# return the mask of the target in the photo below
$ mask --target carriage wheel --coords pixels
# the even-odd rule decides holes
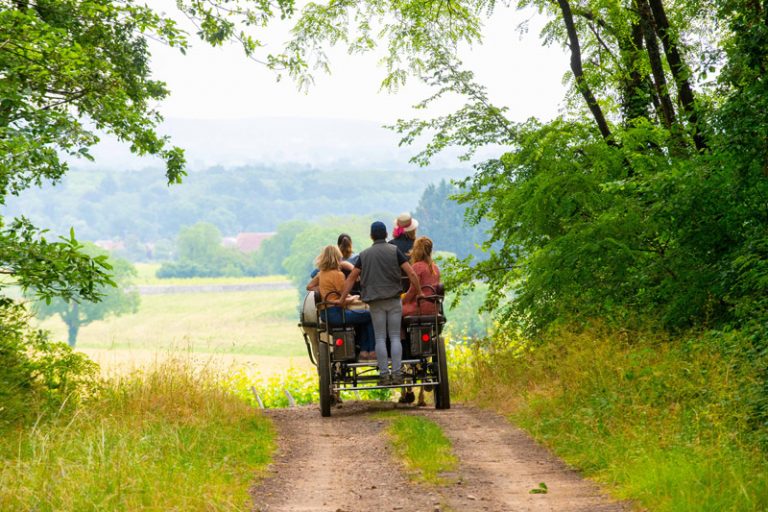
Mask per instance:
[[[327,343],[321,342],[318,345],[318,367],[320,404],[321,416],[328,417],[331,415],[331,371],[329,347]]]
[[[445,344],[444,340],[441,336],[437,336],[437,346],[436,355],[437,359],[439,384],[435,390],[435,394],[434,396],[436,409],[450,409],[450,397],[448,371]]]

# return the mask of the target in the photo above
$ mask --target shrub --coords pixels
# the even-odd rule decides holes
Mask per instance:
[[[83,355],[73,352],[67,344],[50,341],[45,332],[32,329],[29,324],[30,316],[23,306],[6,300],[0,304],[0,427],[11,423],[24,422],[46,412],[60,408],[66,403],[73,403],[96,388],[98,366]]]

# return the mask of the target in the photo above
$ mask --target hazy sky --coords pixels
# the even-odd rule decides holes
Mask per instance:
[[[252,164],[295,163],[322,167],[399,168],[414,167],[407,162],[423,144],[418,141],[414,147],[398,148],[399,135],[382,127],[398,119],[445,114],[464,104],[457,98],[442,102],[426,113],[414,111],[411,106],[434,93],[414,78],[396,94],[379,90],[385,72],[375,54],[349,56],[343,48],[330,49],[332,75],[316,74],[316,83],[307,93],[299,92],[288,76],[278,83],[274,72],[245,57],[239,45],[212,48],[196,38],[194,26],[176,9],[174,0],[153,0],[151,5],[173,17],[190,33],[191,49],[184,55],[159,43],[151,42],[154,76],[168,84],[172,95],[158,106],[166,121],[159,131],[185,150],[190,169],[204,169],[213,165],[235,166]],[[492,102],[509,108],[508,116],[514,121],[523,121],[532,116],[547,120],[557,115],[565,93],[562,78],[569,65],[569,56],[559,47],[543,47],[538,35],[544,22],[542,16],[529,10],[524,12],[499,5],[484,29],[484,44],[462,50],[460,57],[487,88]],[[162,165],[157,158],[135,156],[112,136],[104,135],[100,144],[92,150],[97,162],[77,161],[77,166],[126,169]],[[287,27],[277,29],[261,38],[268,46],[262,54],[279,51],[287,36]],[[457,151],[446,151],[435,158],[432,163],[441,167],[468,166],[456,160]],[[529,22],[529,31],[521,36],[517,28],[524,20]],[[495,147],[477,154],[479,160],[496,151]]]
[[[158,44],[153,46],[153,66],[157,78],[167,82],[173,94],[160,107],[166,117],[183,118],[222,119],[264,117],[308,117],[362,119],[386,123],[402,117],[412,117],[411,106],[429,94],[427,88],[414,80],[397,94],[379,92],[379,84],[385,71],[377,65],[375,55],[349,56],[342,49],[332,50],[332,75],[317,75],[316,85],[306,94],[297,91],[295,86],[288,78],[277,84],[274,73],[244,57],[238,45],[230,45],[223,48],[211,48],[197,40],[187,56]],[[550,118],[556,114],[564,93],[562,77],[568,66],[568,55],[560,48],[543,48],[537,35],[542,24],[541,15],[499,6],[486,27],[484,45],[462,53],[461,57],[476,74],[480,82],[488,86],[492,101],[510,107],[510,117],[515,120],[523,120],[531,116]],[[156,5],[178,18],[171,1],[156,0]],[[525,19],[531,19],[529,32],[522,37],[515,28]],[[276,51],[283,38],[278,35],[265,39]]]

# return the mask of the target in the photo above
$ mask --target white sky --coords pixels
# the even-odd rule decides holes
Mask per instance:
[[[295,86],[287,77],[277,84],[274,74],[259,64],[245,58],[237,45],[230,45],[223,48],[211,48],[191,35],[193,46],[186,56],[158,44],[152,47],[155,77],[167,82],[172,94],[159,108],[166,118],[225,119],[266,117],[307,117],[357,119],[388,123],[396,119],[413,117],[412,105],[429,94],[428,89],[414,80],[396,94],[379,91],[379,84],[384,75],[384,69],[376,64],[374,55],[350,56],[340,49],[331,51],[332,75],[317,74],[315,86],[306,94],[297,91]],[[543,21],[540,15],[499,6],[486,27],[484,44],[460,56],[483,84],[487,86],[493,103],[510,107],[509,117],[519,122],[531,116],[548,119],[556,115],[565,92],[561,77],[568,68],[568,57],[562,48],[543,48],[537,36]],[[531,30],[521,38],[515,27],[526,18],[531,18]],[[282,41],[267,41],[275,51]],[[171,5],[164,10],[177,18]],[[157,7],[167,4],[166,0],[155,0]]]

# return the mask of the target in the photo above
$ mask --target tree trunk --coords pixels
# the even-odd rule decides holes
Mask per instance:
[[[622,105],[622,111],[625,122],[640,118],[650,118],[650,108],[656,99],[651,81],[648,76],[641,73],[640,55],[643,50],[643,34],[639,23],[632,23],[631,38],[621,37],[617,39],[621,53],[623,64],[627,68],[628,78],[623,82]]]
[[[590,88],[584,79],[580,44],[576,30],[570,5],[568,0],[557,0],[563,15],[564,22],[566,26],[571,54],[570,66],[576,81],[577,88],[585,100],[597,124],[601,135],[612,145],[616,144],[610,139],[611,133],[602,110]]]
[[[648,0],[636,0],[636,5],[638,9],[640,23],[643,33],[653,76],[658,96],[660,101],[664,124],[667,128],[671,128],[675,123],[675,112],[673,103],[668,92],[666,79],[664,72],[663,65],[654,27],[652,13],[649,5]]]
[[[71,307],[68,313],[64,318],[66,324],[68,329],[68,343],[70,347],[75,348],[80,325],[78,302],[71,302]]]
[[[693,132],[693,137],[696,148],[700,151],[706,148],[706,143],[698,128],[698,116],[695,106],[694,95],[689,81],[690,73],[689,69],[681,57],[676,41],[672,40],[670,33],[670,26],[661,0],[648,0],[653,16],[657,33],[662,42],[669,66],[677,87],[678,97],[681,107],[687,118]]]

